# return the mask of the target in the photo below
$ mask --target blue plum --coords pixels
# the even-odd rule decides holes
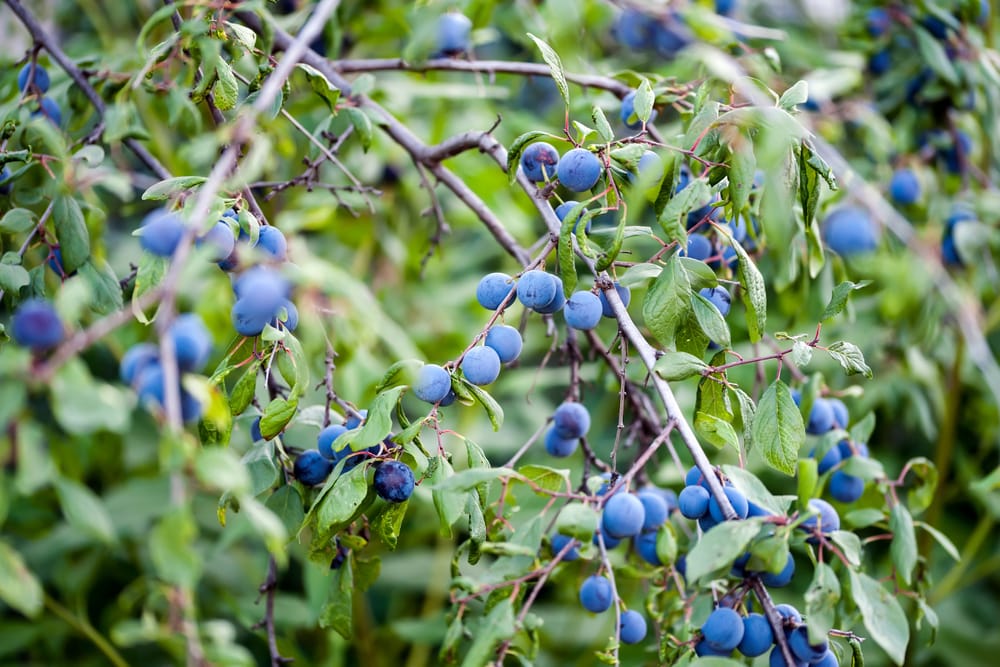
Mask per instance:
[[[709,510],[710,494],[707,489],[702,486],[686,486],[681,492],[678,497],[678,506],[682,515],[690,519],[698,519],[704,516]]]
[[[197,245],[211,248],[212,252],[211,257],[211,261],[216,262],[224,262],[229,256],[233,254],[235,247],[235,237],[231,228],[227,223],[220,221],[215,224],[208,232],[197,240]]]
[[[823,658],[829,648],[828,641],[824,639],[818,644],[810,644],[808,637],[808,631],[807,626],[802,625],[792,630],[788,637],[788,643],[789,647],[796,658],[808,663],[812,663],[817,662]]]
[[[177,214],[164,208],[152,211],[144,219],[141,226],[140,245],[147,251],[157,256],[166,257],[172,256],[185,232],[185,223]]]
[[[622,99],[620,113],[620,118],[627,128],[632,129],[638,129],[642,127],[642,123],[635,114],[634,104],[637,90],[633,90]],[[657,113],[654,108],[649,117],[647,123],[651,123],[655,120]]]
[[[620,285],[616,280],[614,287],[620,299],[625,307],[629,306],[631,295],[630,287]],[[611,318],[615,316],[612,308],[603,290],[598,293],[602,308],[602,313],[604,317]]]
[[[576,192],[588,191],[595,186],[599,179],[603,169],[600,159],[591,152],[583,148],[574,148],[563,154],[557,165],[557,173],[560,183],[569,190]]]
[[[472,23],[469,18],[458,12],[448,12],[441,15],[438,21],[437,40],[438,51],[446,55],[456,55],[466,53],[470,47],[470,36]]]
[[[732,297],[726,288],[721,286],[709,288],[702,288],[699,293],[708,300],[719,310],[720,314],[724,317],[728,316],[731,306]]]
[[[579,596],[580,601],[583,607],[589,611],[595,613],[600,613],[605,611],[611,606],[613,599],[613,590],[610,581],[605,577],[601,575],[592,575],[585,580],[580,589]]]
[[[551,547],[553,554],[559,554],[574,538],[559,533],[551,535]],[[566,551],[562,558],[563,561],[570,562],[577,560],[580,556],[577,546],[575,545]]]
[[[260,227],[258,239],[257,243],[255,247],[264,253],[270,259],[276,261],[283,261],[287,259],[287,241],[283,233],[275,227],[267,225]]]
[[[62,112],[58,104],[51,97],[44,97],[39,100],[39,107],[36,111],[32,113],[32,117],[44,117],[58,127],[62,125]]]
[[[644,509],[644,520],[642,528],[643,532],[652,531],[656,531],[661,525],[667,521],[669,511],[667,503],[663,496],[658,490],[648,489],[644,489],[637,492],[636,496],[642,504]]]
[[[521,155],[520,163],[524,175],[530,180],[537,183],[550,180],[555,176],[560,158],[557,150],[549,144],[544,142],[537,142],[529,145]]]
[[[831,476],[829,482],[829,492],[832,497],[839,502],[846,503],[851,503],[856,501],[864,494],[865,482],[862,478],[852,475],[841,470],[837,470]]]
[[[872,252],[877,248],[879,235],[877,226],[865,210],[855,206],[845,205],[834,210],[827,216],[822,225],[822,237],[829,248],[843,257],[847,257]]]
[[[490,328],[485,339],[485,345],[491,348],[496,352],[502,363],[510,363],[518,358],[523,348],[523,340],[519,331],[515,327],[497,324]]]
[[[647,624],[643,615],[637,611],[631,610],[627,610],[621,613],[619,623],[619,635],[622,642],[626,644],[636,644],[642,642],[647,633]]]
[[[643,504],[636,495],[628,493],[617,493],[608,498],[605,503],[602,515],[602,531],[606,534],[619,539],[639,535],[642,531],[645,520],[645,512]]]
[[[322,456],[319,451],[310,449],[305,451],[296,458],[293,468],[293,476],[306,486],[314,486],[323,483],[331,473],[334,467],[331,461]]]
[[[701,628],[701,632],[708,646],[717,651],[733,651],[743,639],[744,627],[742,617],[734,610],[727,607],[719,607],[712,611]]]
[[[21,303],[13,316],[11,323],[11,334],[14,340],[20,345],[36,352],[40,352],[57,346],[64,339],[64,329],[62,321],[52,304],[42,299],[31,299]]]
[[[743,618],[744,632],[743,637],[737,648],[742,655],[749,657],[755,657],[763,654],[774,644],[774,636],[773,631],[766,617],[758,613],[752,613]]]
[[[603,309],[600,298],[590,291],[578,291],[567,300],[564,311],[564,315],[567,325],[577,330],[589,330],[595,328],[599,323],[603,314]]]
[[[794,558],[790,552],[787,557],[786,564],[782,570],[778,573],[766,572],[761,575],[761,580],[767,587],[783,587],[789,585],[795,573],[795,563]]]
[[[377,468],[374,474],[373,485],[378,496],[389,502],[400,503],[406,500],[411,496],[414,489],[415,480],[412,470],[402,462],[395,460],[389,460],[381,463]]]
[[[515,289],[511,276],[504,273],[494,272],[483,277],[478,284],[476,292],[477,299],[481,306],[489,310],[496,310],[504,301],[512,290]]]
[[[131,385],[143,369],[152,364],[158,363],[159,359],[159,350],[157,345],[150,343],[139,343],[131,347],[127,350],[120,363],[119,376],[124,383]]]
[[[426,364],[420,368],[417,378],[413,385],[413,390],[416,397],[423,401],[434,404],[443,400],[451,389],[451,375],[443,367],[433,364]]]
[[[523,274],[517,284],[517,298],[524,306],[533,310],[537,310],[548,305],[556,298],[559,287],[556,277],[542,270],[535,269],[527,271]]]
[[[743,519],[747,518],[749,510],[748,502],[744,494],[733,487],[726,486],[723,490],[739,519]],[[721,522],[725,520],[722,510],[716,499],[712,497],[709,502],[709,511],[712,518],[717,522]]]
[[[550,428],[546,432],[544,440],[544,445],[547,452],[553,456],[563,458],[572,455],[576,450],[579,445],[579,438],[562,438],[554,428]]]
[[[493,348],[486,346],[474,347],[467,353],[460,364],[465,378],[471,383],[480,386],[488,385],[495,381],[499,375],[501,368],[501,361],[497,353]]]
[[[921,184],[916,174],[913,170],[906,168],[902,168],[895,171],[890,182],[889,189],[889,193],[891,197],[896,203],[904,205],[911,205],[916,203],[920,200],[921,194]]]
[[[200,316],[189,313],[178,316],[168,329],[167,334],[173,342],[177,365],[181,371],[200,372],[207,362],[211,352],[212,344],[211,337]]]
[[[808,422],[806,428],[807,433],[815,435],[821,435],[829,431],[834,428],[835,421],[835,417],[833,409],[828,400],[822,397],[817,397],[814,401],[810,411]]]
[[[338,437],[349,430],[343,424],[331,424],[320,431],[317,438],[317,450],[326,458],[331,460],[335,463],[351,451],[347,448],[348,452],[336,451],[332,447]]]
[[[576,402],[565,402],[557,407],[553,415],[553,428],[558,435],[563,438],[579,438],[585,436],[590,427],[591,421],[589,412],[583,404]]]
[[[33,61],[25,64],[19,72],[17,79],[18,89],[23,92],[28,86],[29,77],[32,84],[38,92],[43,93],[48,92],[50,85],[50,78],[47,70]]]

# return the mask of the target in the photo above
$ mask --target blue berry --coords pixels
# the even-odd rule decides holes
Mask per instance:
[[[723,490],[739,519],[743,519],[747,518],[749,509],[748,502],[744,494],[732,487],[726,486]],[[711,497],[709,503],[709,509],[711,517],[717,522],[721,522],[725,520],[722,510],[715,498]]]
[[[462,54],[468,51],[470,46],[470,36],[472,25],[471,20],[462,14],[455,12],[448,12],[441,15],[438,21],[438,28],[437,41],[438,51],[446,55]]]
[[[170,325],[167,334],[173,342],[175,353],[176,362],[180,371],[198,372],[205,366],[211,352],[212,343],[210,335],[201,318],[195,314],[182,314]]]
[[[555,176],[560,157],[558,151],[548,143],[542,142],[536,142],[528,146],[521,155],[520,163],[524,175],[533,182],[542,182],[551,179]]]
[[[713,256],[715,252],[711,242],[707,237],[701,234],[691,234],[688,238],[688,243],[686,247],[681,253],[693,259],[704,261]]]
[[[591,421],[589,412],[583,404],[576,402],[563,402],[555,411],[553,415],[553,429],[561,438],[579,438],[585,436],[590,427]]]
[[[668,507],[664,498],[660,492],[650,489],[642,489],[635,495],[643,505],[645,516],[642,528],[643,532],[650,531],[656,531],[661,525],[667,521],[668,515]]]
[[[655,566],[661,566],[662,564],[656,549],[657,537],[657,532],[644,532],[635,537],[633,541],[635,549],[639,556],[648,563]]]
[[[707,489],[701,486],[687,486],[680,493],[678,499],[678,506],[682,515],[690,519],[698,519],[704,516],[709,510],[710,495]]]
[[[842,459],[839,447],[833,445],[826,453],[819,462],[817,470],[819,474],[823,474],[839,464]],[[811,457],[815,457],[815,449],[809,452]]]
[[[166,257],[172,256],[185,232],[185,223],[177,214],[165,209],[157,209],[148,214],[143,221],[141,227],[140,245],[147,251],[157,256]]]
[[[18,344],[37,352],[46,350],[57,346],[64,338],[63,323],[51,303],[41,299],[30,299],[20,304],[11,321],[11,335]]]
[[[267,255],[269,259],[277,261],[284,261],[287,257],[287,241],[283,233],[275,227],[271,226],[261,226],[259,232],[258,241],[255,247]]]
[[[611,583],[606,577],[599,575],[592,575],[585,580],[581,587],[579,595],[580,601],[584,608],[594,613],[600,613],[605,611],[611,606],[613,598],[613,593]]]
[[[619,635],[622,642],[626,644],[636,644],[642,641],[645,637],[647,633],[647,624],[643,615],[633,610],[626,610],[620,614],[619,631]]]
[[[824,535],[839,530],[840,526],[840,521],[838,513],[830,504],[823,500],[814,498],[810,500],[808,504],[810,509],[818,513],[819,516],[813,515],[804,520],[800,525],[806,531],[813,532],[819,529]],[[811,537],[806,540],[813,544],[819,541],[814,537]]]
[[[551,276],[556,286],[555,294],[549,302],[540,307],[535,309],[539,314],[553,314],[563,309],[566,301],[562,279],[556,276]]]
[[[831,476],[829,482],[829,492],[832,498],[843,503],[852,503],[859,499],[864,493],[865,483],[863,479],[840,470],[836,470]]]
[[[588,191],[595,186],[599,179],[603,169],[600,159],[589,151],[583,148],[575,148],[566,152],[560,159],[557,166],[557,173],[560,183],[569,190],[576,192]]]
[[[256,442],[260,441],[264,439],[260,428],[261,416],[256,416],[252,422],[251,421],[250,431],[252,442]]]
[[[717,286],[710,288],[704,288],[700,290],[700,294],[710,301],[719,311],[724,318],[729,314],[731,307],[731,296],[727,289],[721,286]]]
[[[235,247],[235,238],[232,230],[227,223],[220,221],[215,224],[208,232],[197,240],[197,245],[209,247],[212,251],[211,257],[211,261],[218,263],[224,261],[233,254]]]
[[[891,198],[897,203],[904,205],[912,205],[919,201],[921,194],[921,185],[917,176],[911,169],[903,168],[895,171],[890,182],[889,191]]]
[[[420,368],[417,378],[413,386],[413,390],[416,397],[423,401],[434,404],[443,400],[451,389],[451,376],[443,367],[433,364],[426,364]]]
[[[317,450],[326,458],[335,463],[349,453],[350,447],[346,448],[348,452],[335,452],[333,445],[339,436],[349,430],[343,425],[338,424],[334,425],[330,425],[321,430],[317,438]]]
[[[554,555],[560,553],[574,538],[558,533],[552,535],[551,540],[551,547]],[[579,557],[579,552],[577,546],[573,546],[563,555],[562,560],[568,562],[576,561]]]
[[[834,428],[834,411],[827,399],[818,396],[814,401],[810,411],[808,422],[806,428],[807,433],[815,435],[821,435],[829,431]]]
[[[626,493],[612,495],[605,503],[602,518],[602,529],[606,534],[616,538],[632,537],[641,533],[645,519],[645,511],[642,503],[635,495]]]
[[[394,460],[389,460],[382,463],[378,466],[374,474],[373,483],[376,493],[385,500],[395,503],[400,503],[406,500],[413,494],[415,480],[412,470],[402,462]]]
[[[517,297],[525,307],[535,310],[547,306],[556,298],[559,287],[554,276],[544,271],[535,269],[524,272],[517,284]]]
[[[794,576],[795,570],[795,564],[794,557],[789,553],[787,557],[786,564],[782,570],[778,573],[766,572],[761,575],[761,580],[767,587],[783,587],[789,584]]]
[[[717,651],[733,651],[743,639],[744,631],[743,620],[735,610],[727,607],[719,607],[714,610],[702,626],[701,631],[708,646]]]
[[[466,354],[461,363],[461,367],[465,377],[470,383],[480,386],[488,385],[495,381],[499,375],[501,368],[501,360],[495,351],[491,347],[481,346],[472,349]]]
[[[17,78],[18,90],[24,92],[28,84],[29,75],[31,76],[33,85],[40,93],[44,93],[48,91],[50,86],[50,78],[46,69],[34,62],[29,62],[20,70]]]
[[[812,663],[817,662],[823,658],[829,648],[828,641],[824,639],[818,644],[813,644],[809,643],[807,626],[802,625],[792,630],[788,637],[788,644],[794,656],[798,659],[808,663]]]
[[[752,613],[743,618],[744,631],[742,639],[737,647],[740,653],[748,657],[755,657],[763,654],[774,644],[774,636],[773,631],[765,616],[758,613]]]
[[[503,273],[496,272],[485,275],[480,281],[477,287],[476,294],[478,302],[485,308],[489,310],[496,310],[504,301],[514,287],[511,276]]]
[[[553,427],[547,430],[544,441],[546,451],[553,456],[562,458],[572,455],[576,450],[579,445],[579,438],[562,438]]]
[[[623,304],[627,308],[630,302],[631,293],[629,287],[620,285],[618,282],[614,282],[614,288]],[[602,313],[604,317],[611,318],[615,316],[610,303],[607,299],[603,290],[597,293],[602,306]]]
[[[835,426],[844,429],[848,428],[849,422],[849,413],[847,408],[843,401],[837,398],[831,398],[827,400],[833,412],[835,424]]]
[[[866,210],[853,206],[843,206],[834,210],[827,216],[822,225],[822,235],[825,242],[830,249],[844,257],[871,252],[877,248],[878,242],[878,229]]]
[[[141,371],[150,365],[158,363],[159,359],[159,347],[151,343],[140,343],[132,346],[121,359],[119,375],[122,381],[127,384],[131,385]]]
[[[293,468],[293,473],[296,479],[307,486],[314,486],[323,483],[332,471],[334,466],[331,461],[322,456],[318,450],[306,450],[296,458]]]
[[[595,328],[599,323],[603,314],[603,307],[600,298],[592,292],[586,291],[578,291],[567,300],[564,311],[564,315],[567,325],[577,330],[589,330]]]
[[[485,345],[493,349],[499,357],[502,363],[510,363],[518,358],[523,348],[523,340],[518,330],[512,326],[506,325],[495,325],[489,329],[485,339]]]
[[[347,429],[355,429],[362,425],[367,416],[368,411],[365,409],[359,411],[359,416],[354,414],[350,414],[345,418],[344,425]]]

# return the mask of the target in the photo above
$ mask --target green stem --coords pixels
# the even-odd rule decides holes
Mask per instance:
[[[54,614],[63,620],[71,627],[91,641],[108,659],[116,667],[129,667],[128,662],[122,657],[111,643],[106,639],[85,619],[76,616],[72,612],[46,593],[44,597],[44,605]]]

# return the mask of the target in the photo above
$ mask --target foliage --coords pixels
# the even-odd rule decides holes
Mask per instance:
[[[1000,85],[990,5],[973,0],[910,3],[672,2],[403,2],[55,3],[57,31],[44,27],[24,0],[4,0],[33,43],[0,68],[0,279],[4,338],[0,345],[0,624],[0,662],[15,664],[185,663],[190,665],[315,664],[746,664],[750,658],[696,656],[708,643],[736,647],[742,628],[701,629],[715,606],[765,613],[780,651],[791,651],[777,602],[798,607],[809,646],[827,641],[840,664],[993,664],[996,556],[988,539],[999,511],[996,460],[1000,374],[994,351]],[[521,156],[541,141],[574,158],[529,180]],[[595,328],[558,312],[577,291],[596,293],[604,316]],[[476,301],[479,279],[494,271],[512,278],[487,310]]]

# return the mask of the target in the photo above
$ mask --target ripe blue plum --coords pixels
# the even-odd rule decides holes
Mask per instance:
[[[817,397],[814,401],[810,411],[808,422],[806,428],[806,432],[815,435],[821,435],[829,431],[834,428],[835,418],[834,411],[828,400],[822,397]]]
[[[730,502],[739,519],[743,519],[747,518],[749,509],[748,502],[744,494],[733,487],[726,486],[723,490]],[[717,522],[721,522],[725,520],[722,510],[716,499],[712,497],[709,502],[709,511],[712,518]]]
[[[42,299],[31,299],[20,304],[11,321],[11,334],[14,340],[20,345],[36,352],[40,352],[57,346],[64,339],[64,328],[61,320],[51,303]]]
[[[642,532],[645,519],[645,512],[643,504],[634,494],[626,493],[615,493],[605,503],[602,515],[602,529],[606,534],[619,539],[636,536]]]
[[[651,489],[643,489],[636,493],[636,497],[640,500],[644,509],[644,521],[642,527],[643,532],[652,531],[656,531],[661,525],[667,521],[669,510],[665,499],[658,491]]]
[[[235,237],[231,228],[227,223],[220,221],[215,224],[208,232],[197,240],[197,245],[207,247],[212,250],[211,261],[218,263],[226,260],[233,252],[235,248]]]
[[[744,631],[743,638],[737,647],[740,653],[747,657],[755,657],[763,654],[774,644],[774,636],[773,631],[766,617],[758,613],[751,613],[743,618]]]
[[[524,151],[521,156],[520,162],[523,173],[530,180],[537,183],[549,180],[555,177],[558,163],[560,158],[557,150],[549,144],[544,142],[537,142],[529,145]]]
[[[260,227],[258,239],[257,243],[255,247],[264,253],[270,260],[279,261],[283,261],[287,259],[287,241],[283,233],[275,227],[267,225]]]
[[[551,536],[551,547],[553,554],[559,554],[574,538],[559,533],[556,533]],[[563,555],[562,560],[568,562],[576,561],[579,557],[578,547],[574,545]]]
[[[614,287],[620,299],[625,307],[629,306],[631,295],[630,287],[620,285],[616,280]],[[604,317],[610,318],[614,318],[614,313],[610,303],[607,298],[603,290],[598,293],[602,308],[602,313]]]
[[[563,283],[560,277],[552,276],[553,281],[556,286],[555,294],[549,302],[535,309],[539,314],[553,314],[563,309],[566,302]]]
[[[701,486],[708,490],[709,488],[708,483],[701,471],[697,466],[692,466],[687,472],[685,476],[685,484],[688,486]]]
[[[46,69],[32,60],[25,64],[18,74],[17,81],[19,91],[24,92],[28,85],[29,78],[31,78],[31,83],[39,93],[45,93],[49,90],[50,84],[50,78]]]
[[[470,383],[480,386],[488,385],[495,381],[499,375],[501,368],[501,361],[497,353],[489,346],[480,346],[472,349],[466,354],[461,363],[461,367],[465,377]]]
[[[603,308],[600,298],[590,291],[578,291],[567,300],[564,311],[564,315],[567,325],[572,328],[580,330],[589,330],[595,328],[599,323],[603,314]]]
[[[661,566],[662,563],[656,550],[657,536],[657,532],[644,532],[634,538],[633,542],[635,549],[639,556],[648,563],[655,566]]]
[[[868,32],[872,37],[880,37],[888,31],[891,25],[891,18],[887,10],[883,8],[873,8],[868,11],[866,15],[866,24]]]
[[[417,378],[413,385],[413,390],[416,397],[423,401],[434,404],[443,400],[451,389],[451,376],[443,367],[433,364],[426,364],[420,368]]]
[[[840,529],[840,519],[838,514],[834,508],[828,503],[821,499],[814,498],[810,500],[808,504],[810,509],[819,514],[810,516],[800,524],[801,528],[812,533],[818,530],[824,534],[828,534]],[[816,543],[819,541],[814,536],[807,539],[811,543]]]
[[[895,171],[890,182],[889,189],[890,196],[896,203],[904,205],[911,205],[916,203],[920,200],[921,194],[921,184],[916,174],[913,170],[906,168],[902,168]]]
[[[293,474],[298,481],[307,486],[315,486],[323,483],[333,470],[333,463],[321,455],[319,451],[310,449],[303,452],[296,458],[293,468]]]
[[[789,665],[782,654],[780,647],[776,645],[771,651],[768,660],[768,667],[808,667],[808,663],[796,660],[794,664]]]
[[[782,603],[775,606],[776,611],[785,619],[785,624],[799,625],[802,621],[802,617],[800,612],[792,605],[786,603]]]
[[[161,408],[165,405],[165,396],[166,390],[164,373],[161,365],[157,362],[148,365],[140,371],[136,379],[135,386],[140,403],[149,408],[154,406]],[[196,398],[182,387],[178,387],[182,421],[187,422],[195,421],[201,416],[202,406]]]
[[[832,650],[828,648],[821,658],[817,661],[810,663],[811,667],[840,667],[835,654]]]
[[[559,285],[554,275],[541,270],[534,269],[528,271],[523,274],[517,284],[517,297],[525,307],[535,310],[546,307],[556,298]]]
[[[348,452],[337,451],[333,449],[333,445],[338,437],[349,430],[343,424],[331,424],[320,431],[317,438],[317,450],[326,458],[331,460],[335,463],[348,453],[350,453],[349,448],[345,448]]]
[[[411,496],[414,489],[415,480],[412,470],[405,464],[396,460],[389,460],[381,463],[377,468],[374,474],[373,485],[378,496],[389,502],[398,503],[404,502]]]
[[[818,644],[813,644],[809,643],[807,626],[802,625],[792,630],[788,637],[788,644],[794,656],[798,659],[808,663],[812,663],[817,662],[823,658],[829,648],[828,641],[824,639]]]
[[[570,456],[574,453],[579,445],[579,438],[564,438],[559,435],[555,428],[551,428],[547,430],[544,440],[544,445],[546,450],[550,455],[561,458]]]
[[[478,284],[476,292],[477,299],[481,306],[489,310],[496,310],[504,301],[512,290],[515,289],[511,276],[504,273],[494,272],[483,277]]]
[[[362,425],[367,416],[368,412],[367,409],[362,409],[356,414],[351,413],[347,415],[344,421],[344,426],[348,429],[355,429]]]
[[[865,482],[862,478],[852,475],[841,470],[837,470],[831,476],[829,482],[829,492],[832,497],[839,502],[846,503],[851,503],[856,501],[864,494]]]
[[[252,442],[257,442],[263,440],[263,438],[260,426],[261,416],[256,416],[252,422],[251,421],[250,431]]]
[[[705,236],[701,234],[691,234],[688,238],[687,247],[681,250],[681,254],[696,260],[705,261],[716,254],[711,241]]]
[[[485,345],[491,348],[496,352],[502,363],[510,363],[518,358],[523,348],[523,340],[518,330],[510,325],[498,325],[491,327],[487,333],[485,340]]]
[[[553,415],[553,429],[561,438],[579,438],[585,436],[590,427],[591,421],[589,412],[583,404],[576,402],[565,402],[557,407]]]
[[[159,349],[155,344],[149,343],[139,343],[131,347],[127,350],[120,363],[119,376],[124,383],[131,385],[141,371],[150,365],[158,363],[159,359]]]
[[[264,323],[269,322],[285,304],[286,300],[290,297],[291,287],[287,280],[278,271],[265,267],[254,267],[241,274],[234,282],[234,293],[238,300],[252,301],[253,305],[248,311],[265,318]]]
[[[10,170],[7,166],[3,166],[0,170],[0,195],[6,195],[10,193],[12,189],[12,182],[8,182],[12,175]]]
[[[835,426],[844,429],[848,428],[849,420],[849,413],[847,408],[843,401],[838,398],[829,398],[827,401],[833,411]]]
[[[822,225],[822,237],[829,248],[843,257],[847,257],[872,252],[877,248],[879,233],[876,225],[866,210],[855,206],[845,205],[834,210],[827,216]]]
[[[580,601],[583,607],[589,611],[595,613],[601,613],[607,610],[611,606],[613,599],[613,591],[610,581],[605,577],[601,575],[592,575],[585,580],[580,589],[579,596]]]
[[[231,311],[231,318],[234,328],[240,336],[253,337],[258,336],[273,317],[273,311],[262,310],[254,299],[237,299]]]
[[[270,322],[271,326],[278,328],[279,324],[285,329],[290,332],[294,332],[298,325],[299,318],[297,308],[291,300],[285,299],[284,303],[275,316]],[[284,310],[284,315],[279,311]]]
[[[817,470],[819,474],[824,474],[838,464],[839,464],[842,459],[840,451],[838,446],[832,446],[824,455],[818,463],[818,467]],[[815,448],[810,451],[809,456],[815,458],[816,452]]]
[[[708,300],[719,310],[720,314],[724,317],[728,316],[731,309],[731,303],[732,297],[726,288],[721,286],[709,288],[702,288],[699,293]]]
[[[200,316],[189,313],[178,316],[169,328],[167,334],[173,342],[176,360],[179,370],[189,372],[201,372],[208,360],[212,346],[211,337]]]
[[[554,211],[558,219],[562,222],[577,206],[582,206],[582,202],[572,200],[568,200],[556,207]],[[577,221],[574,225],[573,230],[574,234],[578,226],[579,219],[586,215],[587,210],[582,207],[577,216]],[[590,232],[592,228],[592,219],[588,219],[586,227],[586,232]]]
[[[656,20],[646,14],[633,8],[626,8],[617,18],[613,30],[616,39],[623,45],[632,50],[641,50],[649,48],[652,44]]]
[[[717,651],[732,651],[740,644],[744,635],[744,627],[742,617],[734,610],[727,607],[719,607],[712,611],[701,628],[702,634],[709,647]]]
[[[140,245],[147,251],[157,256],[166,257],[172,256],[185,232],[185,223],[177,214],[164,208],[152,211],[144,219],[141,226]]]
[[[647,624],[643,615],[637,611],[631,610],[627,610],[621,613],[619,623],[619,635],[622,642],[626,644],[636,644],[642,642],[647,633]]]
[[[603,169],[600,159],[591,152],[583,148],[575,148],[566,152],[560,159],[557,165],[557,173],[560,183],[569,190],[576,192],[588,191],[595,186],[599,179]]]
[[[690,43],[692,39],[678,15],[672,15],[669,19],[655,23],[653,31],[653,47],[657,54],[665,58],[673,58],[680,51]]]
[[[437,47],[439,52],[446,55],[459,55],[467,52],[470,47],[470,36],[472,23],[469,18],[458,12],[448,12],[441,15],[438,21],[437,40]]]
[[[877,76],[884,74],[892,68],[893,61],[891,49],[883,49],[871,55],[868,61],[868,68],[871,73]]]
[[[698,519],[702,517],[709,511],[710,495],[709,491],[705,488],[701,486],[686,486],[681,492],[678,497],[678,506],[682,515],[690,519]]]

